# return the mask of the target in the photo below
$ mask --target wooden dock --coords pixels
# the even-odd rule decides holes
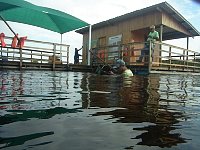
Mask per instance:
[[[119,58],[124,60],[129,68],[136,74],[148,74],[154,72],[160,72],[165,71],[172,72],[176,71],[177,72],[190,72],[199,73],[200,71],[200,53],[195,51],[168,44],[160,42],[156,42],[154,50],[149,49],[149,55],[144,56],[142,62],[138,62],[140,55],[141,57],[141,51],[145,49],[144,48],[145,43],[143,42],[133,42],[135,43],[130,43],[112,46],[106,46],[93,49],[93,52],[96,56],[92,59],[94,59],[94,65],[98,65],[103,63],[103,64],[108,63],[106,64],[112,65],[114,61],[114,60],[119,59]],[[97,55],[98,56],[102,59],[96,59]],[[114,51],[110,51],[113,50],[114,48]],[[109,54],[112,53],[114,54]]]
[[[91,50],[92,55],[91,58],[92,62],[91,65],[85,65],[79,64],[77,65],[69,63],[69,57],[70,53],[69,49],[69,45],[53,43],[37,41],[27,40],[23,48],[12,48],[10,44],[5,47],[0,47],[0,69],[34,70],[50,70],[69,71],[94,72],[95,68],[100,65],[113,65],[115,59],[121,58],[126,62],[128,67],[136,74],[147,74],[153,72],[169,71],[186,72],[200,72],[200,53],[190,50],[171,45],[164,43],[158,42],[155,47],[156,49],[152,55],[151,53],[141,62],[137,62],[140,56],[144,46],[144,43],[130,43],[121,45],[100,47]],[[115,54],[114,56],[108,58],[108,53],[117,53],[117,58]],[[6,38],[8,44],[11,43],[12,38]],[[111,50],[116,49],[117,52]]]

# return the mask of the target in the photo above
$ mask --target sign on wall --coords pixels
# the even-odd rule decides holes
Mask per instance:
[[[115,36],[109,37],[108,44],[109,46],[113,46],[109,48],[108,51],[108,59],[118,59],[120,56],[120,47],[116,45],[122,44],[121,43],[122,35],[119,35]]]

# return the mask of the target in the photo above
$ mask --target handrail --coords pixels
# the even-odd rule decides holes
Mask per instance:
[[[9,37],[5,37],[5,41],[7,45],[6,47],[1,47],[0,52],[0,61],[20,61],[20,67],[24,66],[23,65],[23,62],[33,62],[34,59],[34,62],[48,63],[53,64],[53,70],[56,66],[56,64],[69,64],[69,47],[71,46],[64,44],[53,43],[47,42],[39,41],[27,39],[23,48],[22,49],[18,48],[13,48],[11,47],[12,39],[14,38]]]
[[[137,61],[139,58],[144,47],[145,42],[136,42],[132,43],[122,44],[95,47],[93,50],[98,56],[98,52],[100,52],[100,50],[103,50],[104,54],[103,56],[108,56],[102,59],[109,64],[113,64],[113,60],[118,58],[123,59],[126,61],[127,65],[137,66],[137,65],[141,66],[145,66],[147,63],[149,67],[149,71],[156,69],[160,68],[158,67],[166,68],[166,70],[174,70],[175,67],[181,67],[183,71],[184,70],[188,70],[186,69],[191,68],[198,69],[200,72],[200,58],[199,60],[200,53],[197,52],[192,50],[186,49],[180,47],[165,43],[157,42],[155,42],[155,47],[156,47],[153,53],[152,52],[152,57],[153,57],[152,62],[146,62],[138,63]],[[97,65],[102,63],[96,59],[95,65],[96,64]],[[151,54],[144,56],[150,58],[151,58],[150,56]],[[196,71],[198,70],[193,70]]]
[[[151,54],[146,54],[143,59],[142,62],[138,62],[141,52],[144,48],[145,42],[134,42],[130,43],[125,43],[116,45],[112,45],[95,47],[90,51],[95,55],[91,55],[91,59],[93,63],[92,65],[98,65],[105,64],[112,65],[114,62],[114,60],[119,58],[124,60],[128,66],[140,66],[148,67],[149,71],[154,70],[164,69],[170,71],[175,69],[180,70],[187,71],[188,68],[193,68],[193,72],[200,71],[200,53],[169,44],[160,42],[156,42],[154,51],[152,51],[152,55]],[[27,62],[33,62],[48,63],[53,64],[53,67],[56,67],[56,63],[69,64],[69,45],[46,42],[31,40],[26,40],[25,45],[23,49],[15,48],[11,48],[10,44],[7,44],[8,46],[0,49],[0,54],[3,61],[3,57],[7,57],[8,60],[17,61],[21,60]],[[28,45],[32,42],[36,42],[40,46]],[[102,61],[96,58],[97,56],[101,56]],[[12,38],[8,37],[7,40],[9,39],[11,43]],[[98,55],[100,52],[105,54],[101,55]],[[59,46],[63,46],[61,50]],[[150,60],[152,56],[152,61]]]

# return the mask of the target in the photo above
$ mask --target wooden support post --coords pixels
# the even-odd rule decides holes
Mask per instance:
[[[87,58],[87,65],[91,65],[90,58],[90,52],[89,51],[91,50],[91,46],[92,34],[92,25],[90,25],[89,28],[89,41],[88,45]]]
[[[187,37],[187,49],[189,49],[189,37]]]

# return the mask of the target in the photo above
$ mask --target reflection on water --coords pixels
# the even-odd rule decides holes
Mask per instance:
[[[2,148],[14,146],[21,145],[25,143],[25,142],[36,138],[40,138],[44,136],[47,136],[53,134],[53,132],[46,132],[42,133],[37,133],[28,135],[20,136],[16,137],[6,138],[1,139],[1,143],[0,144],[6,143],[8,143],[3,146],[0,147]],[[43,142],[37,145],[42,145],[52,143],[50,142]]]
[[[22,72],[14,71],[5,71],[0,73],[0,149],[6,148],[9,149],[64,149],[67,147],[70,149],[111,149],[163,149],[167,148],[174,149],[197,149],[200,145],[198,141],[200,120],[199,114],[200,110],[200,104],[199,100],[200,92],[200,83],[199,76],[179,75],[160,75],[136,76],[127,79],[123,79],[118,76],[96,75],[96,74],[76,72],[57,72],[43,71],[45,72],[29,71]]]

